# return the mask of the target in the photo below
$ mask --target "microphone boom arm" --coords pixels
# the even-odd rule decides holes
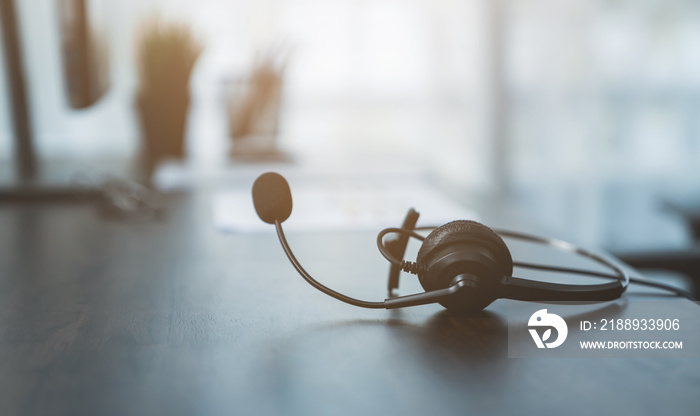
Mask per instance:
[[[281,224],[279,220],[275,220],[275,226],[279,240],[289,260],[297,271],[307,282],[320,291],[332,297],[349,304],[360,307],[376,309],[386,308],[388,306],[383,302],[374,302],[364,301],[349,297],[339,293],[325,286],[316,280],[303,268],[294,255],[289,245],[286,240]]]
[[[294,255],[287,241],[279,220],[275,220],[275,226],[279,240],[289,260],[300,275],[310,284],[318,290],[334,298],[354,306],[375,309],[391,309],[403,307],[423,305],[438,302],[443,299],[453,295],[467,285],[463,279],[455,278],[454,282],[448,287],[443,289],[403,296],[390,298],[382,302],[375,302],[365,301],[349,297],[339,293],[327,287],[316,280],[303,268]]]

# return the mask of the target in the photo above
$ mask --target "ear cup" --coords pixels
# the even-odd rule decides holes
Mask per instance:
[[[452,310],[480,310],[499,297],[501,277],[512,275],[513,261],[509,250],[502,238],[489,228],[475,221],[457,220],[443,225],[437,228],[426,237],[417,255],[417,262],[427,270],[418,278],[426,291],[438,290],[448,287],[455,276],[462,274],[473,275],[473,288],[468,289],[470,294],[440,303]]]
[[[417,256],[417,262],[424,265],[437,248],[441,248],[461,242],[473,242],[483,244],[492,251],[496,258],[497,262],[503,266],[503,274],[510,276],[513,270],[513,263],[511,254],[507,246],[500,236],[490,228],[478,222],[469,220],[457,220],[445,224],[435,229],[427,236],[419,250]]]

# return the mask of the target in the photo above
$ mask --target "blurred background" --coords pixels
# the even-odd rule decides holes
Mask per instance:
[[[700,206],[700,3],[690,0],[331,0],[197,0],[32,0],[3,2],[3,53],[0,57],[0,183],[7,190],[71,180],[79,169],[111,172],[148,183],[170,164],[188,175],[213,181],[235,168],[262,162],[292,165],[322,171],[329,167],[359,172],[406,167],[421,172],[454,192],[499,197],[547,228],[586,244],[600,245],[620,253],[667,250],[693,251],[693,219]],[[183,75],[175,87],[153,88],[159,69],[150,59],[166,48],[170,38],[177,42],[169,59],[182,63]],[[17,135],[17,74],[13,67],[22,69],[29,133]],[[20,54],[20,64],[8,57],[9,29],[14,19]],[[180,137],[172,147],[154,144],[154,137]],[[33,158],[37,162],[35,175],[20,165]],[[165,133],[162,120],[181,126]],[[31,156],[19,148],[31,142]],[[155,115],[166,103],[174,108]]]

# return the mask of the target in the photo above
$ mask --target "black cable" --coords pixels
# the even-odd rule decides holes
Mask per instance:
[[[634,277],[630,277],[630,282],[634,283],[648,286],[667,290],[676,294],[684,297],[692,301],[697,302],[698,300],[692,293],[682,289],[669,285],[662,283],[640,278]]]
[[[424,237],[410,230],[401,228],[388,228],[383,230],[378,234],[377,241],[377,245],[380,252],[389,262],[401,268],[402,271],[421,276],[426,271],[425,267],[415,262],[406,261],[402,259],[396,259],[385,245],[383,239],[386,234],[393,233],[402,233],[411,236],[420,240],[424,240]]]
[[[391,263],[400,267],[402,267],[401,260],[395,258],[385,246],[383,240],[384,236],[390,233],[399,233],[408,234],[408,235],[421,240],[424,240],[424,237],[410,230],[398,228],[386,228],[379,233],[377,237],[377,244],[381,254]]]

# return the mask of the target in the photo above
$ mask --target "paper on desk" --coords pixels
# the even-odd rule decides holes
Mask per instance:
[[[315,187],[295,190],[293,197],[293,211],[290,217],[284,224],[287,231],[321,231],[366,229],[377,230],[383,228],[400,226],[409,208],[414,207],[420,214],[418,225],[440,225],[453,220],[462,219],[479,220],[477,213],[461,206],[437,191],[426,186],[398,189],[389,189],[378,186],[374,187],[323,188]],[[224,192],[214,195],[212,203],[214,224],[220,231],[245,233],[274,231],[274,227],[261,221],[254,210],[250,190]]]

